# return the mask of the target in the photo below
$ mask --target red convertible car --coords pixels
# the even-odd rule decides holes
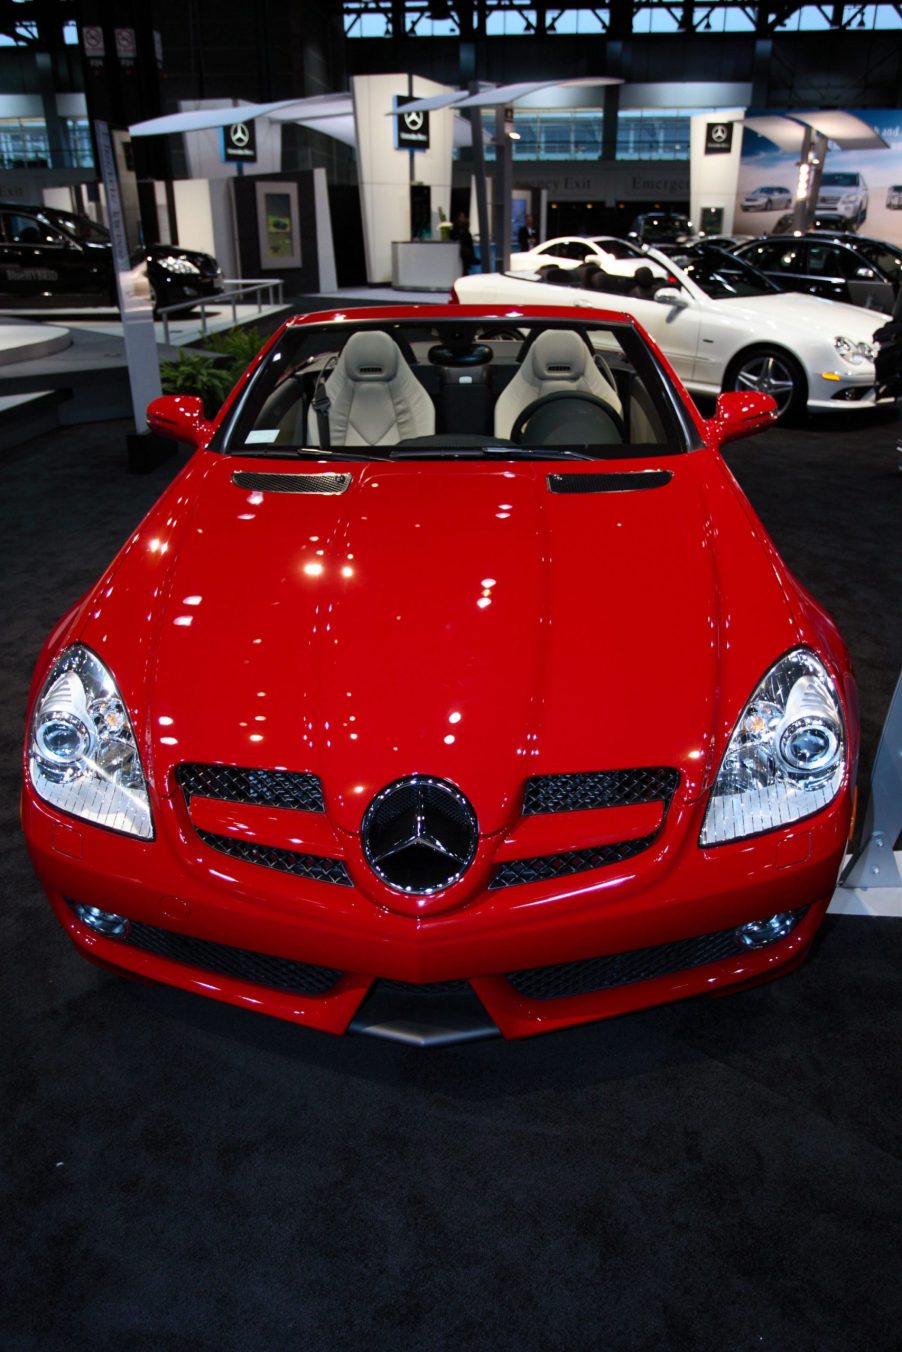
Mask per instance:
[[[195,447],[192,457],[92,590],[60,621],[37,662],[28,718],[22,819],[35,866],[57,916],[80,952],[104,966],[339,1034],[349,1029],[422,1044],[494,1035],[520,1037],[763,980],[801,961],[828,907],[849,830],[857,749],[856,696],[846,651],[830,619],[788,572],[719,454],[724,442],[768,426],[776,405],[762,392],[724,393],[704,420],[653,343],[630,317],[574,308],[500,311],[447,306],[316,313],[288,321],[261,353],[212,422],[193,397],[166,396],[150,405],[149,426]]]

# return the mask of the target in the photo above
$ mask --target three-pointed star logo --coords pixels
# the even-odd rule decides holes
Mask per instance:
[[[237,148],[243,148],[248,145],[250,138],[250,133],[246,124],[242,123],[237,123],[232,125],[231,130],[231,143]]]
[[[382,865],[388,860],[406,850],[415,848],[444,857],[458,865],[464,862],[465,856],[447,845],[432,832],[427,829],[425,810],[425,790],[421,784],[415,787],[415,802],[398,816],[392,824],[378,850],[372,850],[371,857],[375,864]]]

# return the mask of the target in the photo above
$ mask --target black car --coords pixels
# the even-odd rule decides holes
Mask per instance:
[[[763,272],[783,289],[803,292],[891,313],[899,281],[899,264],[887,270],[889,248],[876,241],[865,241],[856,235],[822,231],[799,235],[769,236],[738,247],[736,254]]]
[[[663,211],[655,211],[638,215],[633,221],[629,234],[643,243],[668,251],[670,246],[686,244],[696,237],[689,218],[679,212]]]
[[[111,242],[108,230],[85,217],[46,207],[0,204],[0,306],[85,305],[118,305]],[[155,309],[212,296],[223,290],[222,272],[216,259],[207,254],[173,245],[144,246],[130,256],[136,290],[144,288]]]

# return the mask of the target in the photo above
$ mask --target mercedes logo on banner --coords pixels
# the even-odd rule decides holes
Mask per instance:
[[[717,123],[707,123],[706,130],[705,154],[730,153],[732,148],[733,122],[719,122]]]
[[[256,160],[256,145],[255,128],[253,123],[237,122],[223,128],[223,158],[225,162],[248,162]]]
[[[396,128],[396,148],[406,150],[428,150],[430,145],[429,132],[429,112],[415,110],[408,113],[403,112],[395,118]],[[395,97],[395,108],[403,108],[404,104],[414,101],[414,96],[399,96]]]

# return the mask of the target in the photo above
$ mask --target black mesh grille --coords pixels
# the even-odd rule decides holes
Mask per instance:
[[[229,946],[176,933],[138,922],[130,922],[124,942],[142,950],[186,965],[272,989],[300,994],[319,995],[328,993],[342,977],[342,972]]]
[[[538,857],[511,860],[500,865],[490,885],[491,890],[519,884],[556,879],[568,875],[622,862],[644,851],[656,838],[657,833],[628,841]]]
[[[237,859],[304,878],[347,886],[351,886],[351,881],[343,862],[329,858],[306,854],[231,837],[225,837],[199,829],[197,833],[203,842],[213,849]]]
[[[666,810],[679,783],[679,773],[674,769],[659,767],[644,767],[635,769],[536,776],[527,781],[522,815],[531,815],[634,805],[654,801],[663,801]]]
[[[321,785],[317,776],[307,773],[250,769],[230,766],[183,763],[176,768],[176,778],[189,801],[192,796],[200,796],[224,801],[323,813],[324,805]]]
[[[749,954],[751,950],[739,942],[735,928],[668,944],[612,955],[551,966],[529,969],[508,974],[507,979],[520,995],[531,1000],[543,1001],[573,997],[664,976],[741,954]],[[796,926],[807,907],[793,913]]]
[[[586,474],[553,474],[548,476],[548,486],[551,492],[558,494],[576,494],[637,491],[652,489],[664,486],[672,480],[672,472],[663,470]]]
[[[423,984],[419,984],[390,979],[381,979],[374,984],[373,991],[380,991],[403,994],[422,995],[426,996],[468,993],[471,989],[468,979],[454,979]]]
[[[300,474],[253,471],[233,471],[232,480],[235,485],[250,490],[288,494],[325,494],[329,495],[345,493],[351,482],[351,474],[325,473],[304,473]]]

